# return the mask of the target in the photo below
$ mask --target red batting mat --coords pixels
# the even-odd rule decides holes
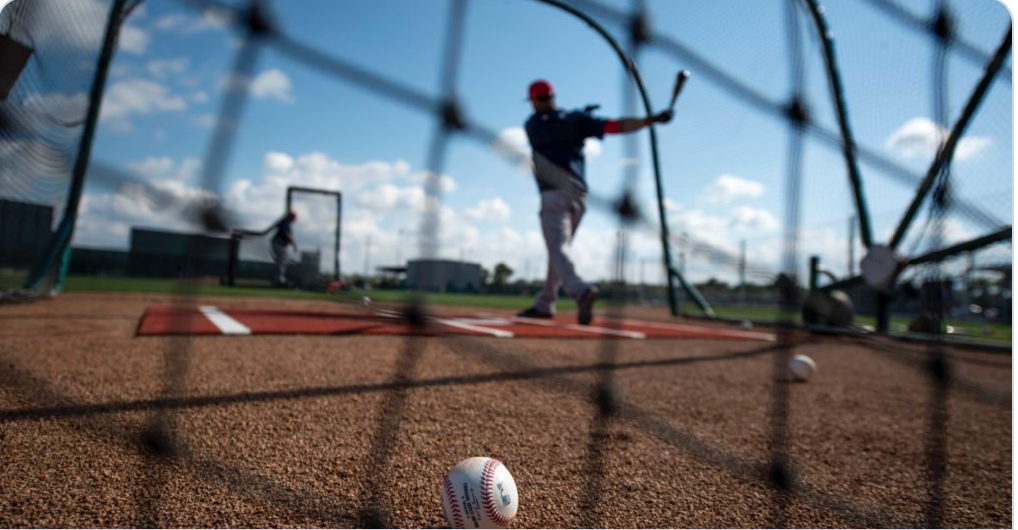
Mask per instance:
[[[414,334],[435,336],[456,335],[489,336],[499,338],[596,338],[613,337],[633,339],[674,338],[706,338],[775,341],[775,335],[770,333],[673,323],[625,319],[616,321],[600,319],[587,326],[580,326],[573,319],[561,318],[546,320],[482,314],[466,315],[431,315],[424,327],[414,327],[406,323],[397,312],[389,310],[367,310],[360,312],[293,311],[274,309],[224,308],[213,306],[182,307],[176,306],[149,307],[143,315],[137,329],[138,336],[181,335],[405,335]]]

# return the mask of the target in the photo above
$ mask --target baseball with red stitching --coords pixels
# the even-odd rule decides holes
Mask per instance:
[[[515,481],[505,466],[498,460],[486,457],[472,457],[459,462],[444,478],[441,497],[443,512],[451,528],[506,528],[510,526],[518,510],[519,502]]]

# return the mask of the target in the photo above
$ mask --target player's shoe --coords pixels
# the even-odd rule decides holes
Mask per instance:
[[[517,317],[528,318],[546,319],[550,319],[555,316],[551,313],[539,310],[535,307],[531,307],[516,314]]]
[[[589,325],[593,318],[593,306],[598,297],[598,291],[596,287],[592,286],[582,294],[577,301],[578,309],[578,321],[580,325]]]

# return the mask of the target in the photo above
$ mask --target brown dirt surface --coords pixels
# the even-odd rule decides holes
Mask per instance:
[[[926,368],[931,348],[886,339],[797,336],[793,351],[811,356],[820,369],[808,383],[792,384],[774,377],[781,349],[762,342],[711,340],[528,340],[466,337],[292,336],[175,338],[134,336],[143,309],[180,301],[168,295],[71,294],[31,304],[0,307],[0,527],[353,527],[380,524],[391,527],[445,527],[440,500],[441,477],[461,459],[483,455],[501,459],[515,477],[522,502],[514,527],[927,527],[932,485],[927,448],[936,401],[945,397],[946,469],[938,508],[947,527],[1011,527],[1011,355],[948,348],[950,386],[940,394]],[[778,491],[768,479],[775,419],[787,419],[788,456],[794,481],[789,491]],[[337,308],[329,303],[232,298],[200,301],[238,307]],[[604,378],[612,377],[614,414],[602,415],[591,396]],[[789,392],[787,415],[774,413],[777,394]]]

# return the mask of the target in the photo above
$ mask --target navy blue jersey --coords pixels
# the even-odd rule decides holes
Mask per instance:
[[[291,222],[285,217],[278,222],[274,227],[276,231],[273,237],[273,243],[278,245],[289,244],[292,239],[292,226]]]
[[[556,183],[562,179],[551,176],[545,164],[549,162],[568,171],[564,173],[571,183],[583,191],[587,192],[587,185],[585,181],[585,164],[583,150],[585,138],[595,137],[599,139],[603,137],[607,120],[592,116],[588,113],[580,111],[569,112],[557,109],[551,112],[532,115],[525,124],[525,129],[534,154],[535,175],[540,191],[560,189],[561,185]],[[548,161],[541,160],[541,156]]]

